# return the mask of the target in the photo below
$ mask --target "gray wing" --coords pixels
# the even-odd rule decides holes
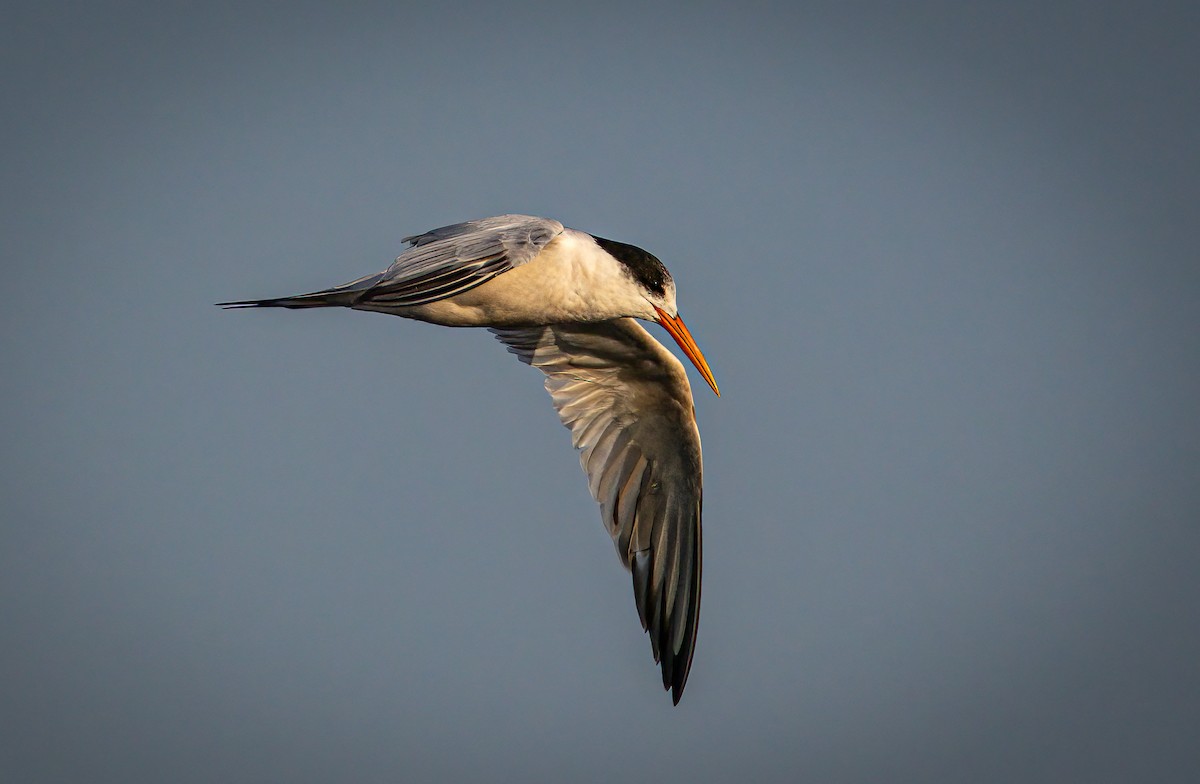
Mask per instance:
[[[523,361],[546,373],[545,385],[562,422],[571,430],[574,446],[582,451],[581,462],[621,561],[632,573],[635,600],[642,625],[649,634],[655,659],[661,664],[664,687],[670,689],[677,705],[688,676],[695,645],[700,601],[702,468],[700,441],[686,372],[680,362],[632,318],[590,324],[565,324],[523,329],[492,329],[499,339]]]
[[[455,295],[476,287],[500,274],[530,261],[555,237],[564,230],[563,225],[555,220],[522,215],[504,215],[445,226],[426,233],[404,238],[413,246],[403,253],[358,296],[356,303],[387,306],[411,306],[424,304]]]
[[[505,272],[530,261],[552,240],[565,230],[556,220],[520,215],[504,215],[451,225],[404,239],[412,245],[385,270],[332,288],[291,297],[216,303],[224,307],[269,307],[306,308],[339,306],[386,312],[392,308],[422,305],[470,290]]]

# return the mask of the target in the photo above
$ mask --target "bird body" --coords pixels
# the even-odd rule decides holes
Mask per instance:
[[[378,310],[447,326],[466,327],[513,327],[557,323],[593,322],[611,319],[616,315],[655,318],[648,302],[624,282],[624,273],[588,234],[565,228],[531,260],[454,297],[394,310],[367,304],[364,310]]]
[[[405,239],[412,245],[386,270],[333,288],[298,296],[217,304],[227,307],[340,307],[391,314],[453,327],[488,327],[518,358],[542,371],[554,405],[581,455],[581,464],[622,563],[632,572],[635,601],[643,628],[650,634],[653,655],[676,704],[683,692],[694,651],[700,601],[702,458],[690,387],[684,366],[633,319],[653,320],[667,329],[715,392],[719,393],[707,363],[678,314],[674,281],[659,260],[642,249],[564,227],[559,221],[520,215],[505,215],[448,226]]]

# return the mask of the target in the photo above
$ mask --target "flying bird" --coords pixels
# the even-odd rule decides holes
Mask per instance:
[[[660,260],[641,248],[567,228],[556,220],[520,215],[505,215],[455,224],[403,239],[411,245],[386,270],[325,290],[291,297],[218,303],[222,307],[345,308],[390,314],[453,327],[486,327],[522,361],[541,370],[558,415],[570,432],[602,517],[623,565],[631,572],[637,612],[674,703],[678,704],[688,677],[696,641],[701,588],[702,457],[691,391],[684,366],[638,323],[638,319],[662,324],[718,396],[720,392],[704,357],[678,313],[674,280]]]

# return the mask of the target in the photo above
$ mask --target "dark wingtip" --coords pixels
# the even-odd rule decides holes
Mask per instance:
[[[688,650],[685,655],[675,655],[674,670],[672,682],[669,688],[671,689],[673,705],[678,705],[681,699],[690,671],[692,650]]]

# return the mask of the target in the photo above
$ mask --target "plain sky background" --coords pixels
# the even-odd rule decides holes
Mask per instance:
[[[1200,768],[1200,89],[1200,11],[1194,3],[441,3],[321,4],[8,2],[0,14],[0,238],[6,298],[0,313],[0,779],[6,782],[651,781],[1192,782]],[[221,312],[211,302],[306,292],[385,268],[410,233],[501,212],[528,212],[650,249],[675,273],[684,314],[722,385],[718,401],[692,373],[705,452],[705,585],[698,649],[684,701],[673,709],[637,622],[631,591],[538,375],[485,334],[351,312]]]

